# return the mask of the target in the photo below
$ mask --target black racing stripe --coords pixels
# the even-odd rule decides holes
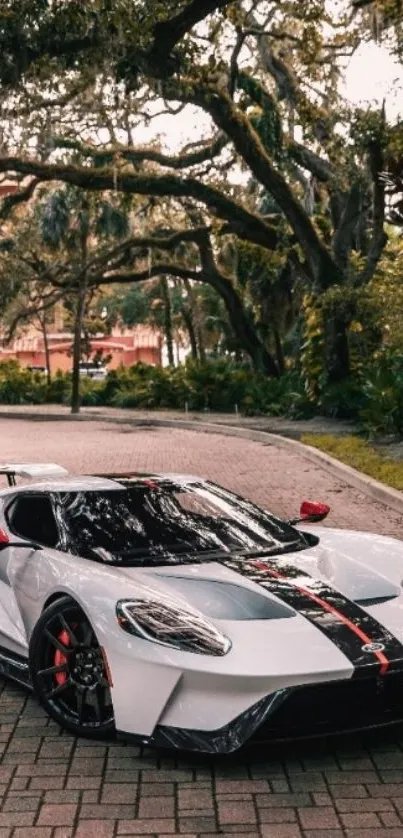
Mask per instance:
[[[375,674],[382,674],[398,669],[403,669],[403,645],[374,618],[367,613],[359,606],[321,580],[313,578],[307,573],[281,559],[271,559],[263,558],[258,560],[258,565],[264,565],[266,569],[258,568],[253,561],[231,559],[220,562],[230,569],[265,588],[311,622],[338,647],[354,666],[354,677],[365,677]],[[378,653],[362,649],[367,645],[366,641],[355,633],[354,627],[366,636],[371,644],[379,644],[383,647]],[[347,625],[343,618],[352,625]],[[310,598],[309,594],[313,595],[315,599]],[[387,662],[381,662],[386,658]]]

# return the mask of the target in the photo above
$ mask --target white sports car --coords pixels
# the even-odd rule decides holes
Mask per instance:
[[[63,468],[50,464],[14,464],[0,467],[8,484],[0,493],[0,672],[32,688],[52,718],[74,734],[104,737],[114,732],[142,743],[209,752],[231,752],[247,742],[275,740],[397,722],[403,720],[403,542],[387,537],[311,526],[330,511],[324,504],[302,503],[300,519],[289,523],[224,489],[198,478],[176,475],[120,474],[70,477]]]

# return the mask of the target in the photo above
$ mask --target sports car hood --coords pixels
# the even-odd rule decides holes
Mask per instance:
[[[371,600],[392,598],[400,595],[402,590],[403,564],[403,542],[390,538],[367,533],[319,528],[309,528],[320,538],[317,546],[295,554],[291,554],[286,557],[293,564],[313,577],[320,579],[342,592],[350,600],[363,603]]]
[[[403,542],[391,538],[360,532],[309,527],[309,531],[318,536],[319,544],[304,550],[271,558],[277,563],[280,571],[284,566],[299,570],[315,579],[319,579],[341,592],[350,600],[364,604],[373,600],[393,599],[402,593],[403,563]],[[189,576],[194,579],[214,579],[221,581],[229,578],[227,568],[221,567],[219,561],[196,564],[183,564],[150,569],[144,573],[152,575],[156,582],[158,578],[163,586],[167,583],[169,588],[169,578]],[[131,578],[139,572],[129,568],[121,569],[121,573]],[[242,584],[251,584],[242,579]]]

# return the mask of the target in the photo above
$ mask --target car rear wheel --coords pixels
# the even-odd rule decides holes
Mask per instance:
[[[39,700],[53,719],[70,732],[92,738],[105,738],[114,731],[114,720],[108,669],[105,656],[88,619],[76,602],[66,595],[46,608],[35,627],[30,644],[30,662],[33,685]]]

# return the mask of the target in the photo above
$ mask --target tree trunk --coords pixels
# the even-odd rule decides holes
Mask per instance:
[[[200,361],[205,362],[206,358],[206,353],[204,337],[203,332],[201,326],[198,326],[197,331],[197,335],[199,355]]]
[[[347,325],[344,319],[333,314],[325,325],[326,364],[327,380],[329,384],[337,384],[348,378],[350,371],[350,361]]]
[[[192,360],[198,360],[198,351],[195,327],[194,322],[194,305],[195,301],[194,296],[193,289],[189,280],[184,280],[184,284],[187,294],[187,304],[185,303],[182,308],[182,314],[185,326],[188,332],[191,349]]]
[[[284,374],[285,368],[285,364],[283,348],[282,342],[280,336],[278,329],[274,325],[273,330],[274,340],[275,344],[277,365],[280,375]]]
[[[47,330],[46,317],[45,312],[42,317],[39,317],[39,321],[41,330],[43,335],[45,356],[47,382],[48,386],[51,384],[51,359],[49,347],[48,335]]]
[[[160,284],[162,297],[164,305],[164,329],[167,346],[168,360],[169,366],[175,367],[173,334],[172,325],[172,317],[171,302],[167,277],[162,277]]]
[[[73,359],[72,386],[71,413],[77,415],[80,411],[80,368],[82,341],[83,324],[87,299],[87,274],[86,267],[88,252],[88,240],[89,234],[88,217],[86,220],[86,214],[88,211],[88,205],[85,198],[82,205],[81,222],[81,267],[80,278],[81,282],[78,294],[76,313],[74,327]]]
[[[77,414],[80,412],[80,367],[81,355],[82,329],[85,309],[86,297],[86,287],[80,289],[78,296],[74,325],[73,358],[72,382],[71,414]]]
[[[193,321],[192,315],[190,309],[184,306],[182,310],[182,315],[185,326],[188,333],[191,350],[191,355],[193,360],[198,360],[198,352],[196,336]]]
[[[230,281],[218,272],[212,272],[206,280],[216,289],[224,301],[233,330],[239,342],[251,359],[255,371],[270,376],[278,378],[280,373],[275,360],[261,341],[253,325],[245,312],[242,301],[238,293]]]

